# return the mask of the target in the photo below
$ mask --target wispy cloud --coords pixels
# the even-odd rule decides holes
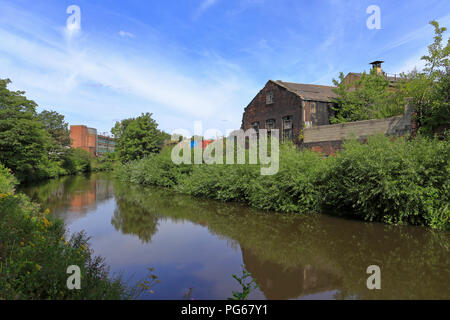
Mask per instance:
[[[232,118],[230,125],[235,128],[240,126],[240,109],[254,89],[245,73],[236,65],[217,55],[205,56],[203,62],[192,64],[188,57],[172,59],[169,54],[163,55],[157,52],[162,48],[149,48],[138,55],[134,51],[111,50],[107,43],[92,39],[71,39],[75,42],[70,46],[41,26],[39,35],[34,35],[34,29],[21,25],[22,32],[18,33],[10,31],[15,28],[11,20],[9,25],[0,25],[0,52],[8,59],[0,59],[0,78],[11,77],[14,85],[35,95],[30,97],[82,117],[89,113],[94,118],[109,120],[131,116],[148,111],[153,113],[168,131],[174,128],[193,126],[185,119],[196,119],[201,120],[210,127],[222,128],[224,124],[219,119]],[[39,24],[39,19],[28,16],[29,26]],[[37,36],[52,39],[48,42],[35,41]],[[112,127],[113,123],[98,128],[103,131]],[[230,118],[230,113],[238,115]],[[133,53],[133,60],[128,58]],[[230,112],[234,107],[236,112]]]
[[[128,32],[121,30],[120,32],[119,30],[119,35],[123,37],[135,38],[135,35],[133,33],[129,32]]]
[[[202,0],[202,2],[195,12],[194,15],[194,19],[197,19],[205,12],[211,7],[216,4],[219,0]]]

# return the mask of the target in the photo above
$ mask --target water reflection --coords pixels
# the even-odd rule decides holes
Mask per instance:
[[[117,249],[118,240],[111,237],[123,234],[137,236],[142,245],[149,246],[151,261],[160,263],[163,269],[173,271],[165,284],[165,293],[160,298],[181,298],[180,284],[172,281],[175,273],[179,277],[177,281],[186,283],[185,288],[190,288],[189,281],[197,283],[203,293],[199,298],[227,298],[229,284],[241,261],[253,275],[262,292],[254,293],[253,298],[288,299],[313,297],[317,298],[354,299],[446,299],[450,298],[450,271],[449,248],[450,238],[448,232],[434,232],[420,227],[400,227],[346,220],[323,215],[301,216],[270,214],[251,209],[239,204],[229,204],[192,198],[158,188],[144,188],[120,183],[102,175],[90,177],[71,177],[28,188],[27,192],[68,221],[73,221],[90,212],[94,212],[93,208],[114,195],[116,204],[104,222],[113,226],[110,238],[102,240]],[[380,265],[382,273],[382,290],[372,291],[366,288],[366,268],[373,264]],[[124,258],[120,265],[131,270],[137,266]],[[144,254],[140,245],[125,249],[140,255]],[[110,255],[109,251],[99,246],[102,255]],[[232,252],[242,255],[240,261],[234,258]],[[193,255],[199,264],[191,262]],[[220,266],[216,261],[224,261]]]

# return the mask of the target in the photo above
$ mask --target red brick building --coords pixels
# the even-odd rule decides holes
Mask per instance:
[[[334,114],[331,98],[336,97],[335,93],[331,90],[335,87],[329,86],[303,84],[269,80],[264,87],[255,97],[245,109],[243,116],[241,128],[245,130],[252,128],[256,130],[263,129],[280,129],[280,139],[292,139],[297,142],[301,130],[305,128],[330,124],[330,119]]]
[[[70,125],[70,130],[71,148],[81,148],[85,150],[90,152],[94,156],[96,156],[97,148],[97,130],[93,128],[89,128],[83,125]]]

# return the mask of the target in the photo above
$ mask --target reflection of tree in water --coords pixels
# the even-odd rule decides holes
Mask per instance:
[[[158,218],[150,212],[120,197],[116,198],[117,205],[111,223],[115,228],[125,234],[130,234],[137,235],[142,242],[146,243],[150,242],[153,235],[157,232],[158,222]]]

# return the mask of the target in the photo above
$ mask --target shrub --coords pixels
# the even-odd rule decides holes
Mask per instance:
[[[0,163],[0,194],[5,194],[12,193],[14,192],[14,188],[17,184],[18,182],[15,178],[11,173],[10,170],[5,167]]]
[[[250,205],[257,208],[285,212],[298,212],[303,213],[320,211],[320,195],[318,185],[320,177],[326,166],[326,162],[320,154],[310,151],[303,151],[299,152],[294,145],[287,144],[280,147],[280,168],[277,174],[270,176],[264,176],[258,175],[255,181],[251,184],[249,200]]]
[[[117,169],[115,173],[117,177],[122,180],[145,185],[154,185],[166,187],[173,187],[177,185],[182,175],[189,174],[193,167],[189,165],[177,165],[172,162],[171,157],[171,148],[165,148],[159,153],[150,155],[143,159],[129,162],[123,165],[118,165]]]
[[[447,141],[428,140],[420,137],[410,142],[403,139],[392,141],[388,138],[383,136],[375,136],[369,138],[365,145],[353,140],[344,144],[344,148],[330,163],[322,181],[323,206],[328,212],[332,212],[338,215],[357,217],[365,220],[389,223],[408,223],[416,225],[426,225],[438,228],[448,228],[449,212],[449,176],[450,168],[449,163],[450,149]]]
[[[194,165],[190,176],[185,176],[181,179],[180,184],[177,188],[180,191],[195,196],[205,197],[223,201],[247,201],[249,197],[249,191],[253,182],[259,173],[259,166],[255,165]]]

